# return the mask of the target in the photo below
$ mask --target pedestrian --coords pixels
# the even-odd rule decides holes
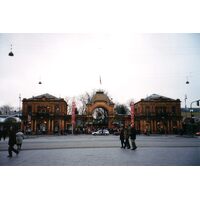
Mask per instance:
[[[137,132],[134,126],[132,125],[131,124],[130,133],[130,138],[131,142],[132,150],[136,150],[137,148],[135,141],[136,139],[136,134]]]
[[[24,138],[24,134],[19,130],[16,134],[16,138],[17,150],[20,151],[22,146],[22,143]]]
[[[127,126],[124,130],[124,139],[125,141],[124,150],[127,146],[127,149],[130,149],[129,136],[129,131]]]
[[[0,126],[0,140],[1,142],[1,138],[3,137],[3,126]]]
[[[4,141],[5,141],[7,134],[7,130],[4,126],[3,131],[3,137]]]
[[[124,140],[124,128],[122,126],[119,131],[120,131],[120,138],[121,144],[121,148],[124,148],[125,145]]]
[[[8,157],[12,157],[12,151],[16,153],[17,154],[20,152],[18,150],[14,148],[14,146],[16,143],[16,135],[14,130],[12,126],[11,125],[9,132],[9,138],[8,145],[9,145],[8,149],[8,153],[9,153]]]

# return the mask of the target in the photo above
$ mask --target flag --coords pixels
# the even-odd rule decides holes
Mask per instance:
[[[72,125],[75,126],[75,113],[76,105],[74,100],[73,99],[72,106]]]
[[[132,102],[130,103],[131,111],[131,126],[134,127],[134,102]]]
[[[101,75],[100,78],[100,84],[102,84],[101,79]]]

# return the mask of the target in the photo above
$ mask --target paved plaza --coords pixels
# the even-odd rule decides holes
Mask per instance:
[[[23,142],[22,151],[16,156],[14,152],[12,158],[7,158],[8,153],[7,150],[8,146],[7,141],[0,141],[0,165],[3,166],[200,166],[200,137],[188,137],[171,135],[165,136],[138,136],[136,141],[138,149],[134,151],[129,149],[121,149],[120,146],[119,136],[115,136],[111,135],[107,136],[77,135],[68,135],[66,136],[34,136],[26,137]]]

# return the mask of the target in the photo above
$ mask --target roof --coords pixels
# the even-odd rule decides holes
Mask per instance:
[[[163,96],[157,94],[153,94],[149,96],[144,99],[141,100],[145,101],[175,101],[177,100],[173,99]]]
[[[102,91],[97,91],[95,95],[92,97],[91,102],[92,103],[99,102],[103,102],[101,101],[108,103],[113,103],[106,94]]]
[[[48,99],[58,100],[61,99],[47,93],[44,94],[36,96],[32,96],[34,97],[28,99],[28,100],[41,99],[45,98]]]

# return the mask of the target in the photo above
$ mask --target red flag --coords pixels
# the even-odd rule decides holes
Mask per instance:
[[[134,127],[134,102],[132,102],[130,103],[131,111],[131,126]]]
[[[74,100],[73,99],[72,106],[72,125],[75,126],[75,113],[76,105]]]

